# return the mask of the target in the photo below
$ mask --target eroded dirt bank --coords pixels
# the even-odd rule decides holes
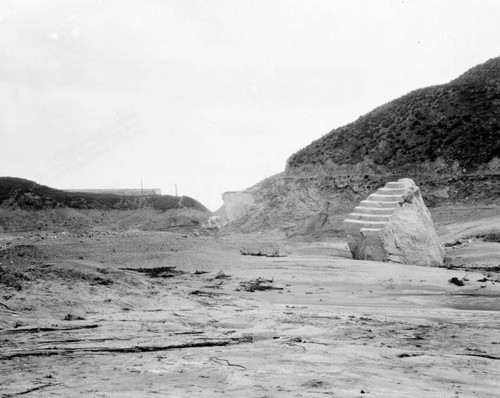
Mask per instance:
[[[159,232],[130,231],[126,232],[93,231],[82,233],[40,233],[1,236],[0,359],[0,391],[2,396],[189,397],[199,396],[280,397],[306,396],[371,397],[431,396],[497,397],[500,386],[500,287],[498,242],[481,239],[485,232],[498,230],[498,220],[489,218],[472,225],[444,220],[437,227],[447,244],[448,268],[429,268],[351,260],[345,243],[340,239],[317,243],[284,242],[278,237],[249,236],[215,238]],[[448,281],[453,278],[464,283],[462,287]]]

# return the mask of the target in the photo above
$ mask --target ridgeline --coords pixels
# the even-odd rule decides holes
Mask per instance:
[[[96,227],[104,227],[112,229],[134,229],[168,231],[189,231],[205,224],[211,212],[204,206],[193,198],[187,196],[155,195],[137,196],[97,193],[71,192],[54,189],[25,179],[10,177],[0,177],[0,232],[11,232],[41,230],[49,230],[53,231],[68,230],[76,231],[89,230]]]
[[[64,207],[76,209],[115,210],[131,210],[143,208],[149,208],[162,211],[173,209],[191,208],[202,211],[209,211],[206,207],[194,199],[187,196],[178,197],[169,195],[157,195],[137,196],[76,192],[69,192],[48,187],[29,180],[12,177],[0,177],[0,207],[18,207],[22,209],[43,210]]]
[[[379,107],[346,126],[335,129],[291,156],[288,161],[288,169],[300,168],[306,165],[325,166],[329,164],[342,165],[353,165],[362,162],[370,165],[379,172],[418,172],[421,168],[422,163],[440,161],[433,171],[437,173],[448,173],[452,170],[457,171],[474,172],[485,168],[485,165],[500,155],[500,56],[471,69],[456,79],[446,84],[419,89]]]

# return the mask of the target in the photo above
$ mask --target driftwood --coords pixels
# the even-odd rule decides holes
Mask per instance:
[[[286,255],[282,254],[280,254],[278,250],[268,252],[259,250],[247,249],[243,248],[239,250],[241,255],[269,257],[286,257]]]
[[[0,356],[0,360],[10,360],[16,358],[42,356],[68,355],[81,353],[82,354],[120,353],[132,353],[151,352],[164,351],[178,349],[203,347],[224,346],[236,344],[249,343],[253,342],[252,336],[243,336],[234,338],[215,340],[210,340],[190,342],[180,344],[145,346],[113,347],[106,347],[60,348],[27,351],[14,353]]]
[[[241,368],[246,370],[247,368],[241,365],[230,363],[227,359],[215,357],[210,357],[209,359],[214,362],[218,364],[223,364],[229,366]]]
[[[96,324],[92,324],[90,325],[81,325],[73,326],[65,328],[45,327],[22,328],[0,330],[0,333],[36,333],[40,332],[59,331],[67,331],[83,329],[94,329],[100,326]]]
[[[498,356],[494,356],[486,354],[463,353],[464,354],[458,354],[456,355],[467,356],[471,356],[485,358],[487,359],[500,360],[500,357]]]
[[[46,384],[35,387],[16,393],[2,395],[2,397],[8,398],[6,397],[13,397],[28,394],[32,392],[41,390],[42,389],[58,385],[59,385],[63,383],[48,383],[50,384]]]
[[[12,312],[16,311],[14,310],[5,304],[6,303],[0,302],[0,306],[10,311],[14,311]]]

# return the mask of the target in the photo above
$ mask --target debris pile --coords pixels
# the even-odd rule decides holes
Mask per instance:
[[[280,287],[273,286],[274,280],[272,279],[266,279],[258,277],[257,279],[252,280],[244,282],[241,282],[239,286],[236,290],[239,291],[245,291],[250,292],[270,290],[284,290]]]

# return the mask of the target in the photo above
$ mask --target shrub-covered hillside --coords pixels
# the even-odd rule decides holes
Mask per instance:
[[[39,210],[46,209],[64,207],[79,209],[120,210],[133,210],[141,208],[150,208],[162,211],[173,209],[191,208],[197,210],[209,212],[206,208],[196,200],[186,196],[180,197],[165,195],[143,196],[127,196],[111,194],[103,194],[70,192],[54,189],[25,179],[10,177],[0,177],[0,206],[5,207],[18,207],[24,209],[35,209]]]
[[[352,123],[334,130],[293,155],[288,160],[289,168],[298,167],[309,164],[321,165],[331,161],[337,164],[354,164],[368,159],[390,171],[401,171],[410,170],[417,164],[442,158],[449,166],[457,160],[461,168],[472,171],[495,157],[500,157],[500,56],[471,69],[456,79],[447,84],[419,89],[374,110]]]

